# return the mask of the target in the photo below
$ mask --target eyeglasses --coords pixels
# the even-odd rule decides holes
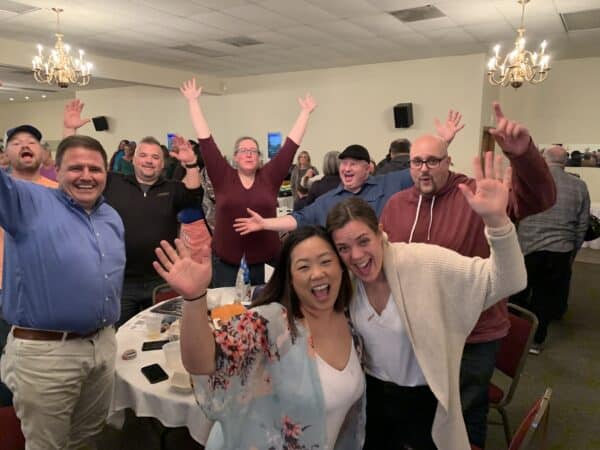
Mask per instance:
[[[244,155],[258,155],[259,153],[260,152],[256,149],[239,149],[235,152],[238,153],[240,153]]]
[[[411,167],[418,169],[420,169],[424,164],[428,167],[426,168],[432,169],[438,167],[443,160],[447,158],[447,155],[441,158],[436,158],[432,157],[425,160],[419,158],[411,159],[410,162]]]

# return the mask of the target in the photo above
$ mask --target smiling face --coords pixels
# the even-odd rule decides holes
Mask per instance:
[[[6,150],[11,166],[16,173],[26,173],[30,174],[36,172],[39,168],[43,159],[43,150],[39,141],[32,135],[26,132],[20,132],[15,134],[7,144]]]
[[[137,178],[138,182],[145,184],[152,184],[156,182],[160,176],[164,167],[164,163],[163,152],[160,146],[155,144],[142,142],[135,151],[132,162],[136,178]]]
[[[415,187],[424,195],[435,195],[446,183],[449,176],[451,159],[447,154],[447,146],[445,142],[436,136],[425,135],[415,140],[411,147],[410,154],[411,161],[415,159],[426,161],[429,159],[441,159],[437,167],[429,168],[424,162],[420,168],[415,168],[411,162],[410,171]]]
[[[250,173],[254,172],[257,170],[259,163],[259,151],[256,143],[251,139],[243,139],[238,144],[234,154],[234,160],[239,170],[243,172]]]
[[[339,254],[343,261],[351,272],[362,281],[366,284],[376,281],[383,275],[383,237],[380,231],[375,232],[363,221],[357,219],[349,221],[346,225],[332,232],[332,236]]]
[[[301,309],[313,312],[329,310],[333,309],[339,292],[342,279],[342,269],[338,257],[330,244],[320,237],[314,236],[301,242],[295,246],[290,255],[290,274],[293,288],[299,300]]]
[[[351,158],[345,158],[340,161],[339,172],[340,178],[344,186],[345,190],[355,193],[360,190],[369,176],[369,163],[365,161]]]
[[[59,188],[72,198],[83,208],[87,210],[91,210],[104,190],[106,183],[106,171],[105,162],[99,152],[82,147],[72,147],[64,151],[57,174],[57,180],[59,184]]]

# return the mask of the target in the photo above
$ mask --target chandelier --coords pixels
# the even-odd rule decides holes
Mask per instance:
[[[549,55],[545,54],[547,44],[545,40],[541,43],[539,52],[531,52],[525,49],[525,30],[524,25],[525,5],[531,0],[516,0],[522,6],[521,23],[515,43],[514,49],[502,59],[499,57],[500,45],[494,47],[495,56],[491,57],[488,63],[488,76],[489,82],[493,85],[505,87],[510,84],[515,89],[521,87],[525,81],[535,85],[542,82],[547,78],[550,69],[549,64]]]
[[[39,43],[37,47],[38,53],[32,60],[34,77],[36,81],[40,83],[55,84],[62,88],[66,88],[71,84],[76,84],[80,86],[86,86],[90,81],[92,64],[83,60],[84,52],[80,48],[78,57],[73,57],[70,53],[71,49],[69,45],[63,42],[63,35],[60,31],[60,27],[59,16],[63,9],[57,8],[52,8],[57,17],[57,24],[56,43],[47,58],[45,59],[43,53],[43,48]]]

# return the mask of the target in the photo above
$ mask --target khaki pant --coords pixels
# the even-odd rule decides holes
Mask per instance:
[[[94,439],[101,431],[108,413],[113,389],[116,348],[115,332],[111,326],[90,337],[61,341],[38,341],[15,338],[11,333],[8,338],[4,356],[1,361],[0,373],[3,381],[15,395],[13,400],[16,413],[20,420],[27,450],[78,449],[85,445],[95,448]]]

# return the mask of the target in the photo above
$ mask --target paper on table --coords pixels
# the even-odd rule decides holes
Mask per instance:
[[[267,283],[270,279],[274,271],[274,268],[271,266],[267,264],[264,264],[264,273],[265,283]]]

